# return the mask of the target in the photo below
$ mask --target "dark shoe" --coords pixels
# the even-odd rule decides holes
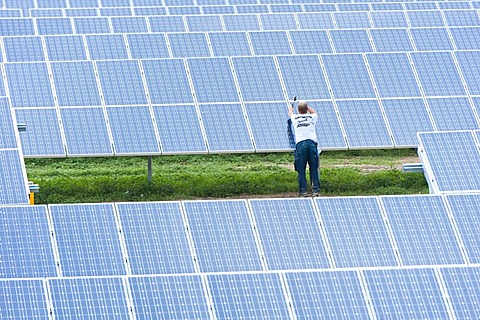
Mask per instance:
[[[318,197],[320,195],[319,191],[313,191],[312,194],[313,197]]]
[[[300,195],[298,196],[303,197],[308,197],[308,193],[307,192],[303,192],[298,194]]]

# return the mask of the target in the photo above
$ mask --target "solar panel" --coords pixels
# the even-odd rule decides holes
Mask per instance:
[[[0,207],[0,219],[2,227],[2,247],[1,251],[2,261],[0,265],[0,278],[30,278],[53,277],[57,275],[53,250],[47,218],[47,211],[45,206],[7,206],[5,207]]]
[[[200,15],[200,7],[194,6],[170,6],[172,7],[167,7],[168,14],[173,15]]]
[[[123,34],[112,34],[108,35],[87,35],[86,39],[91,60],[125,59],[128,59],[128,55],[124,38]]]
[[[435,2],[425,2],[421,1],[423,2],[403,2],[403,4],[406,10],[414,10],[416,11],[421,10],[419,11],[426,10],[437,10],[438,8],[437,3]],[[428,15],[428,12],[421,12],[420,14],[421,16],[426,15]]]
[[[186,19],[189,30],[189,32],[196,32],[219,31],[223,31],[222,23],[219,15],[198,15],[194,16],[186,16]]]
[[[305,12],[333,12],[337,11],[336,5],[334,3],[318,4],[310,4],[306,3],[308,4],[304,4],[304,8]]]
[[[64,0],[49,0],[48,2],[42,1],[38,1],[37,6],[40,8],[63,8],[67,7],[66,1]]]
[[[300,31],[290,31],[289,33],[296,54],[310,54],[327,53],[331,53],[332,49],[328,38],[326,30],[304,30]]]
[[[37,18],[36,20],[37,30],[39,35],[54,35],[69,34],[73,34],[72,24],[69,18]]]
[[[5,9],[6,8],[17,8],[21,9],[24,16],[28,16],[29,9],[31,8],[35,8],[35,4],[34,0],[4,0]]]
[[[452,96],[465,95],[464,89],[450,52],[415,52],[411,54],[420,81],[426,96]]]
[[[187,201],[183,203],[192,235],[197,257],[200,267],[200,272],[222,272],[245,271],[258,271],[262,270],[262,266],[253,231],[253,227],[248,216],[246,202],[239,200],[234,200],[230,201]]]
[[[184,23],[182,16],[156,16],[158,17],[152,16],[154,17],[148,17],[148,19],[150,26],[152,32],[184,32],[186,31]]]
[[[110,27],[108,18],[100,17],[91,17],[85,18],[73,18],[76,34],[101,34],[110,33]]]
[[[132,12],[131,7],[130,8],[128,3],[126,7],[113,7],[99,8],[100,15],[103,16],[112,17],[119,16],[117,17],[124,16],[132,16]]]
[[[130,0],[99,0],[101,4],[101,7],[126,7],[130,6],[131,3]]]
[[[333,45],[337,53],[352,53],[359,52],[357,53],[368,52],[372,52],[373,49],[368,38],[366,30],[330,30],[330,35],[332,39]]]
[[[372,197],[346,197],[344,198],[317,198],[315,199],[330,245],[335,266],[340,268],[355,267],[397,266],[396,258],[380,208],[376,198]]]
[[[237,5],[236,7],[237,13],[241,14],[258,13],[269,13],[269,7],[266,5],[257,5],[256,3],[253,5]]]
[[[148,32],[147,25],[145,17],[112,17],[111,22],[114,33],[135,33]]]
[[[403,4],[402,2],[384,3],[379,3],[371,2],[370,5],[373,11],[381,11],[400,10],[404,10]]]
[[[42,280],[37,280],[30,279],[26,280],[0,280],[0,317],[7,320],[22,319],[47,319],[49,316],[49,310],[45,298],[44,285]]]
[[[371,12],[370,14],[373,24],[375,28],[407,28],[408,24],[403,9],[399,9],[402,11],[387,11]]]
[[[352,100],[350,101],[337,101],[338,110],[344,126],[350,148],[354,148],[377,147],[381,146],[385,147],[389,147],[393,146],[390,136],[377,100]]]
[[[455,54],[466,83],[469,90],[470,94],[475,95],[480,94],[480,86],[476,81],[480,74],[480,68],[478,64],[480,63],[480,52],[470,51],[456,51]]]
[[[337,12],[333,14],[336,23],[336,27],[340,29],[363,28],[370,28],[371,26],[368,14],[368,12]]]
[[[385,52],[408,51],[413,51],[413,47],[411,43],[406,29],[370,29],[370,33],[371,35],[377,52]]]
[[[194,6],[195,4],[194,0],[164,0],[166,6]]]
[[[260,19],[264,30],[293,30],[297,29],[297,27],[294,14],[288,13],[283,14],[282,12],[278,14],[260,14]],[[238,11],[239,6],[236,10]]]
[[[46,45],[47,51],[48,56],[50,61],[62,61],[83,60],[87,60],[86,53],[82,37],[74,35],[72,36],[48,36],[44,37]]]
[[[284,101],[285,99],[276,67],[274,63],[273,57],[238,57],[232,58],[244,102],[245,101]],[[268,81],[263,80],[268,78]]]
[[[370,319],[366,301],[363,293],[357,273],[354,271],[337,271],[335,272],[304,272],[286,273],[287,284],[291,292],[294,309],[298,318],[303,319],[313,318],[320,319]]]
[[[117,277],[110,278],[64,278],[48,279],[50,290],[54,315],[58,318],[65,318],[73,316],[85,319],[108,319],[112,317],[116,319],[130,319],[129,311],[129,307],[127,303],[124,285],[122,279]]]
[[[0,150],[0,184],[1,188],[0,197],[0,204],[25,204],[29,203],[28,199],[26,181],[27,181],[25,169],[23,165],[23,160],[18,150],[13,150]]]
[[[337,4],[338,11],[370,11],[370,8],[368,3],[349,3],[349,1],[339,1],[341,2]],[[360,12],[361,21],[362,20],[364,20],[363,13],[365,12]],[[353,12],[355,13],[353,14],[358,16],[358,12]],[[361,0],[357,2],[362,2]],[[366,1],[364,0],[364,2],[368,2]],[[375,2],[375,0],[371,1]],[[331,1],[334,2],[336,1]]]
[[[329,268],[329,263],[324,243],[323,243],[321,231],[319,227],[311,200],[307,199],[274,199],[270,200],[251,200],[250,203],[266,259],[266,263],[269,270],[302,269],[310,269]]]
[[[480,27],[469,27],[467,28],[449,28],[452,35],[453,40],[458,50],[480,50]]]
[[[15,133],[16,127],[15,129],[12,115],[12,111],[8,102],[8,98],[4,97],[0,97],[0,114],[2,114],[2,117],[0,117],[0,149],[18,148],[18,144],[17,139]]]
[[[236,319],[285,319],[289,318],[289,312],[278,274],[268,273],[253,274],[235,274],[209,275],[208,279],[216,316],[220,319],[225,319],[229,318]]]
[[[367,59],[380,96],[381,98],[390,97],[420,97],[421,94],[418,86],[411,66],[406,53],[392,53],[388,54],[371,54],[367,55]]]
[[[318,144],[320,150],[335,149],[346,149],[347,147],[345,138],[342,132],[341,126],[333,105],[331,101],[313,101],[308,103],[310,107],[314,109],[318,114],[318,118],[316,126],[316,133]]]
[[[450,41],[446,28],[413,28],[409,31],[411,31],[412,37],[418,51],[423,51],[446,50],[453,50],[453,47]]]
[[[159,133],[161,144],[163,154],[182,153],[206,153],[207,151],[205,142],[203,137],[199,119],[194,105],[176,105],[174,106],[154,106],[153,109],[155,115],[157,128]]]
[[[164,34],[145,34],[128,34],[127,37],[131,55],[133,59],[139,59],[162,58],[168,58],[169,56]]]
[[[50,205],[49,210],[52,216],[55,233],[60,260],[60,266],[63,277],[90,276],[124,275],[126,272],[120,241],[118,228],[115,219],[114,209],[112,204],[76,204],[72,205]]]
[[[370,294],[374,312],[378,318],[382,319],[396,317],[403,319],[416,319],[420,318],[431,319],[449,319],[448,311],[433,269],[406,269],[374,270],[364,270],[366,280],[367,288]]]
[[[432,116],[436,124],[438,130],[442,131],[451,130],[455,130],[478,129],[479,127],[469,102],[467,98],[440,98],[432,99],[434,98],[427,99],[430,109],[432,112]]]
[[[225,5],[229,2],[226,0],[198,0],[196,1],[197,5],[202,6],[218,6]]]
[[[46,63],[6,63],[5,65],[7,80],[8,80],[11,102],[12,107],[40,107],[45,106],[50,107],[54,106],[53,96],[48,73]]]
[[[235,7],[233,6],[228,5],[222,6],[216,6],[210,5],[212,6],[203,6],[202,9],[203,14],[235,14]]]
[[[480,220],[479,209],[480,195],[476,194],[464,195],[455,195],[447,195],[446,198],[457,226],[459,235],[463,242],[466,253],[471,263],[479,263],[480,259],[480,242],[477,235],[477,227]]]
[[[20,62],[41,61],[45,61],[41,39],[41,37],[36,36],[32,37],[5,37],[3,41],[4,41],[4,46],[6,61],[11,62]]]
[[[434,9],[437,11],[422,11],[418,10],[412,11],[407,11],[407,15],[410,23],[410,27],[414,28],[417,27],[444,27],[444,25],[440,10]]]
[[[166,9],[165,7],[139,7],[135,6],[133,7],[134,15],[137,16],[158,16],[165,15],[167,14]],[[148,21],[148,19],[150,17],[146,17]]]
[[[286,54],[290,54],[292,53],[287,36],[286,32],[282,31],[270,31],[266,32],[258,31],[256,32],[249,32],[249,34],[252,45],[253,50],[255,55],[267,55]]]
[[[283,80],[289,97],[297,96],[304,100],[330,99],[330,95],[322,70],[319,59],[317,55],[311,55],[307,56],[303,55],[295,55],[293,56],[281,56],[277,57]],[[301,75],[309,75],[305,77]]]
[[[171,33],[167,35],[171,48],[173,57],[209,57],[211,56],[206,37],[206,33]]]
[[[128,106],[126,107],[107,107],[107,112],[113,140],[116,155],[142,154],[160,154],[160,150],[155,133],[152,115],[148,106],[138,106],[132,107]]]
[[[65,15],[67,17],[94,17],[98,16],[98,13],[96,8],[74,8],[70,9],[66,8],[68,9],[64,9]]]
[[[480,277],[480,271],[479,267],[468,267],[464,268],[444,268],[440,269],[443,277],[449,298],[452,306],[453,312],[457,319],[473,319],[480,316],[480,300],[477,293],[479,289]]]
[[[476,10],[445,10],[444,12],[446,21],[449,26],[480,26],[480,19]]]
[[[140,318],[155,318],[160,317],[164,319],[206,319],[210,318],[209,307],[202,284],[202,279],[198,276],[157,276],[155,277],[133,277],[129,278],[134,307],[136,316]]]
[[[70,6],[72,8],[94,8],[98,7],[99,3],[99,1],[97,0],[69,0]]]
[[[224,23],[226,31],[243,31],[260,30],[260,26],[259,21],[257,15],[250,15],[244,14],[246,15],[227,15],[223,16]]]
[[[282,2],[287,4],[272,4],[270,7],[270,9],[272,13],[275,13],[302,12],[303,10],[301,6],[301,5],[288,4],[288,0],[287,2]]]
[[[143,105],[147,104],[144,86],[141,77],[138,61],[134,60],[120,60],[118,61],[97,61],[96,64],[103,93],[106,105]]]
[[[265,103],[246,103],[245,106],[255,145],[256,152],[279,151],[279,150],[286,151],[292,150],[289,143],[286,127],[286,123],[288,115],[287,105],[283,102]],[[268,122],[264,119],[265,114],[265,110],[269,110]]]
[[[62,9],[30,9],[30,17],[46,17],[44,18],[53,17],[63,17],[63,13]]]
[[[22,16],[22,12],[20,10],[14,9],[0,9],[0,18],[13,18],[20,17]]]
[[[164,202],[160,203],[122,203],[116,204],[122,225],[122,230],[125,240],[128,257],[133,275],[194,273],[193,257],[189,246],[185,224],[182,218],[180,204],[177,202]]]
[[[442,9],[471,9],[471,6],[469,2],[465,1],[458,1],[456,2],[454,1],[450,3],[450,1],[446,1],[445,3],[438,3],[439,8]]]
[[[450,223],[446,209],[440,196],[385,196],[380,198],[387,214],[403,265],[423,265],[446,264],[463,264],[464,262],[452,227]]]
[[[385,114],[390,126],[396,148],[405,146],[414,147],[418,145],[417,132],[422,132],[433,131],[433,127],[423,100],[421,99],[394,99],[390,100],[383,100],[382,103]]]
[[[252,54],[249,45],[246,33],[244,32],[219,32],[217,33],[213,32],[208,34],[209,39],[213,50],[214,56],[251,56]]]
[[[338,54],[336,55],[326,55],[322,57],[329,80],[335,99],[350,98],[374,98],[375,94],[362,55],[358,54]]]
[[[32,19],[16,18],[2,18],[0,21],[0,28],[2,31],[2,36],[14,36],[31,35],[35,35],[35,30]]]

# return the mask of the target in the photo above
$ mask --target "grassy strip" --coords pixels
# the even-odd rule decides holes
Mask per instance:
[[[36,204],[105,202],[120,201],[150,201],[257,196],[295,196],[297,191],[297,176],[292,165],[293,156],[287,152],[280,154],[266,154],[167,156],[155,157],[153,164],[153,179],[151,183],[147,183],[147,161],[145,157],[113,158],[28,159],[25,162],[29,178],[40,186],[40,192],[36,197]],[[428,189],[423,174],[413,173],[404,173],[394,168],[399,163],[399,158],[411,156],[412,150],[377,150],[373,151],[337,152],[321,153],[321,195],[358,195],[427,193]],[[360,168],[344,167],[338,169],[334,166],[346,164],[387,166],[387,170],[374,171],[367,173],[362,172]]]

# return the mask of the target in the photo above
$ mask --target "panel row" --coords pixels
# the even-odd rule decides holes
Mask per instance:
[[[0,27],[3,36],[46,35],[79,34],[114,33],[168,32],[232,31],[277,30],[286,30],[335,29],[382,28],[453,27],[480,26],[479,14],[477,9],[467,9],[465,10],[419,10],[339,12],[283,14],[256,14],[222,15],[174,16],[128,16],[106,17],[67,17],[45,18],[0,18]]]
[[[381,267],[445,265],[462,265],[480,263],[480,244],[476,231],[480,218],[480,194],[452,195],[358,197],[334,198],[164,202],[0,207],[0,216],[4,232],[1,251],[0,278],[27,278],[167,274],[196,274],[200,273]]]
[[[321,319],[386,319],[393,316],[404,319],[475,319],[480,317],[478,289],[480,290],[480,267],[437,268],[405,268],[351,271],[319,272],[255,273],[208,275],[89,278],[52,278],[45,280],[0,280],[0,314],[3,319],[36,318],[49,318],[52,314],[56,318],[109,319],[113,316],[117,319],[149,319],[153,317],[164,319],[302,319],[310,318]]]

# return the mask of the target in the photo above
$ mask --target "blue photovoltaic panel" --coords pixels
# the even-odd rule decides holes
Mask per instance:
[[[246,202],[242,200],[234,200],[230,201],[188,201],[184,202],[185,211],[192,235],[195,248],[201,272],[222,272],[245,271],[258,271],[262,270],[262,266],[253,231],[253,227],[251,223],[248,215]]]
[[[411,43],[406,29],[371,29],[370,32],[377,52],[384,52],[407,51],[412,51],[413,47]]]
[[[456,240],[454,232],[449,220],[445,206],[440,196],[385,196],[380,198],[382,202],[392,229],[393,233],[403,265],[423,265],[446,264],[462,264],[464,263],[459,246]]]
[[[458,50],[480,50],[480,27],[469,27],[467,28],[450,28],[450,32]]]
[[[99,14],[97,14],[97,10],[94,8],[74,8],[70,9],[66,8],[68,9],[64,9],[66,18],[67,17],[95,17]]]
[[[186,16],[186,19],[189,30],[189,32],[198,32],[219,31],[223,31],[221,20],[219,15],[196,15],[192,16]]]
[[[228,0],[197,0],[196,3],[197,5],[202,6],[219,6],[229,4]]]
[[[5,207],[0,207],[0,216],[2,239],[0,271],[0,278],[30,278],[53,277],[57,275],[56,270],[52,243],[48,223],[46,206],[7,206]]]
[[[207,42],[206,35],[205,33],[170,33],[168,37],[172,52],[173,57],[209,57],[211,56]]]
[[[71,36],[46,36],[45,39],[47,49],[47,53],[50,61],[60,61],[83,60],[87,60],[86,53],[82,37],[73,35]]]
[[[462,131],[458,132],[423,133],[419,135],[420,142],[424,149],[425,156],[428,160],[428,164],[432,171],[434,177],[431,177],[436,183],[440,192],[451,191],[474,190],[480,190],[480,181],[478,178],[478,173],[480,169],[480,154],[473,137],[471,131]]]
[[[53,314],[59,319],[72,317],[80,319],[130,319],[129,308],[127,302],[122,278],[56,278],[54,279],[48,279],[53,308]]]
[[[0,149],[15,148],[19,148],[15,133],[16,128],[15,128],[11,111],[12,111],[8,102],[8,98],[4,97],[0,97],[0,114],[2,115],[0,118]]]
[[[31,9],[30,12],[30,17],[63,17],[63,13],[62,9]]]
[[[235,274],[213,275],[208,276],[208,281],[213,302],[215,313],[218,319],[289,319],[289,314],[287,304],[283,291],[281,282],[278,274],[272,273],[268,274],[264,273],[258,274]]]
[[[61,62],[51,63],[54,82],[59,106],[100,106],[101,104],[100,97],[93,68],[93,63],[90,61],[80,61],[78,62]]]
[[[333,23],[332,16],[328,13],[323,13],[316,12],[312,13],[301,13],[297,14],[298,20],[300,25],[300,29],[304,30],[313,29],[317,30],[318,29],[334,29],[335,27]]]
[[[5,66],[9,87],[11,102],[12,107],[43,107],[41,106],[51,107],[55,106],[48,73],[46,63],[17,63],[11,64],[7,63]]]
[[[290,31],[290,36],[294,47],[295,53],[300,54],[310,54],[327,53],[331,53],[332,51],[327,34],[325,30],[304,30],[300,31]]]
[[[364,28],[371,28],[368,12],[337,12],[333,14],[336,23],[336,27],[340,29]]]
[[[165,5],[168,6],[194,6],[195,4],[194,0],[164,0]]]
[[[265,256],[267,268],[271,270],[300,269],[309,269],[330,268],[319,225],[315,216],[313,205],[310,199],[274,199],[272,200],[253,200],[250,202]]]
[[[455,54],[466,83],[468,88],[471,95],[480,95],[480,84],[478,83],[478,79],[480,75],[480,52],[476,51],[456,51]]]
[[[166,8],[164,7],[136,7],[134,6],[133,8],[135,17],[136,16],[157,16],[166,15]]]
[[[377,100],[354,100],[352,101],[337,101],[337,106],[346,132],[349,148],[377,147],[389,147],[393,145],[380,109]]]
[[[258,2],[258,0],[227,0],[228,4],[233,5],[238,5],[253,4],[257,4]]]
[[[0,18],[15,18],[20,17],[22,16],[22,12],[20,10],[16,9],[0,9]]]
[[[417,132],[424,132],[433,131],[433,126],[429,118],[428,112],[422,99],[395,99],[393,100],[383,100],[382,102],[385,113],[390,126],[395,144],[396,147],[405,146],[413,147],[418,145]]]
[[[238,14],[261,13],[269,13],[269,7],[266,5],[260,5],[254,4],[256,5],[237,5],[236,8]]]
[[[405,14],[403,10],[401,11],[385,11],[371,12],[370,14],[375,28],[404,28],[408,27]]]
[[[226,5],[224,6],[203,6],[202,9],[203,14],[235,14],[235,8],[234,6]]]
[[[101,8],[99,9],[101,17],[102,16],[112,17],[119,16],[132,16],[132,12],[130,7],[111,7],[113,8],[108,7],[106,8]]]
[[[292,295],[294,309],[299,319],[370,319],[366,301],[363,293],[357,273],[354,271],[338,271],[334,272],[304,272],[286,273],[287,283]]]
[[[341,54],[335,55],[326,55],[322,57],[333,92],[335,99],[348,98],[373,98],[376,96],[366,68],[365,62],[360,54],[353,54],[351,55]]]
[[[239,96],[235,85],[233,76],[228,59],[226,58],[204,58],[200,59],[189,59],[188,64],[198,103],[217,102],[239,102]]]
[[[131,1],[129,0],[99,0],[101,4],[101,7],[128,7],[131,5]]]
[[[98,17],[93,17],[91,18],[74,18],[75,30],[77,34],[99,34],[110,33],[110,27],[108,18]]]
[[[280,68],[287,92],[288,97],[298,96],[303,100],[330,99],[330,94],[325,81],[319,59],[317,55],[296,55],[292,56],[281,56],[277,57],[279,66]],[[308,75],[308,77],[303,77],[300,75]]]
[[[448,35],[446,28],[413,28],[409,31],[411,31],[412,37],[418,51],[423,51],[446,50],[452,50],[453,48]]]
[[[339,121],[333,105],[331,101],[318,101],[313,102],[308,102],[309,106],[315,110],[318,114],[318,118],[316,126],[316,133],[318,144],[320,150],[331,148],[329,149],[346,149],[347,147],[346,141],[341,129]]]
[[[438,5],[440,9],[471,9],[473,5],[474,8],[476,6],[474,5],[469,3],[471,2],[465,1],[446,1],[443,3],[439,2]],[[471,10],[454,10],[457,11],[461,11],[459,12],[466,11],[473,11]],[[449,11],[451,10],[447,10],[445,11]]]
[[[392,318],[407,319],[450,319],[447,308],[433,269],[408,269],[375,270],[367,270],[363,271],[365,275],[367,287],[370,294],[373,309],[378,319],[388,319]]]
[[[437,4],[436,2],[427,2],[422,1],[418,2],[403,2],[403,4],[406,10],[416,10],[414,11],[421,10],[436,10],[438,9]],[[426,13],[423,12],[423,14],[428,14],[428,12]]]
[[[155,134],[153,120],[148,106],[137,106],[133,107],[107,107],[107,112],[115,150],[115,154],[130,154],[141,153],[150,154],[152,153],[159,154],[160,151]]]
[[[426,96],[446,96],[465,95],[465,91],[462,84],[452,57],[450,52],[413,52],[411,55],[421,83]]]
[[[240,104],[216,104],[214,105],[201,105],[199,106],[208,142],[208,148],[210,152],[217,152],[254,151],[251,139],[249,135],[245,118]]]
[[[62,275],[66,277],[83,276],[125,275],[125,265],[120,243],[119,232],[116,224],[113,204],[76,204],[74,205],[53,205],[49,206],[49,210],[52,216],[60,260],[60,266],[62,270]]]
[[[112,17],[111,20],[113,31],[115,33],[142,33],[148,32],[147,25],[145,17]]]
[[[369,4],[367,3],[350,3],[349,1],[341,0],[337,5],[338,11],[369,11],[370,9]],[[356,20],[360,20],[362,23],[365,19],[363,13],[366,13],[364,12],[354,12],[354,18],[350,18],[349,20],[354,20],[354,24]],[[373,2],[379,1],[377,0],[373,0]],[[368,2],[366,1],[364,0],[364,2]],[[363,1],[359,1],[357,2],[361,2]],[[367,18],[368,20],[368,16],[367,14]]]
[[[200,7],[194,6],[173,6],[171,7],[167,7],[168,14],[173,15],[200,15]]]
[[[69,18],[37,18],[36,21],[38,33],[40,35],[54,35],[69,34],[73,34],[73,31],[71,21]]]
[[[225,15],[223,17],[226,31],[241,31],[260,30],[259,21],[257,15]]]
[[[99,4],[98,0],[69,0],[70,7],[73,8],[95,8],[99,6]]]
[[[37,109],[21,108],[23,109],[15,109],[17,122],[20,123],[26,124],[28,130],[19,133],[21,141],[23,155],[26,157],[33,157],[37,156],[44,157],[66,157],[66,152],[63,143],[61,135],[57,112],[55,108]]]
[[[144,86],[142,81],[138,61],[134,60],[124,60],[122,61],[100,61],[96,62],[103,93],[106,105],[146,105],[147,103]]]
[[[23,166],[23,157],[21,157],[18,150],[0,150],[0,204],[25,204],[29,203],[28,199],[26,183],[27,179],[25,170]]]
[[[287,104],[284,102],[278,102],[276,103],[247,103],[245,106],[252,132],[256,151],[268,151],[291,150],[289,143],[287,132],[287,125],[288,113]],[[267,121],[264,117],[266,109],[269,114]]]
[[[480,298],[478,294],[480,287],[480,267],[466,267],[464,268],[444,268],[440,269],[443,277],[449,298],[450,299],[454,314],[457,319],[475,319],[480,317]]]
[[[301,6],[302,5],[294,5],[288,4],[288,0],[287,2],[282,2],[287,4],[278,4],[276,5],[274,4],[270,6],[270,9],[272,13],[292,12],[302,12],[303,10]]]
[[[152,104],[164,104],[173,103],[178,104],[193,103],[193,97],[187,77],[186,69],[182,59],[163,59],[161,60],[143,60],[142,63],[148,88]]]
[[[406,53],[392,53],[390,54],[371,54],[367,55],[367,59],[380,96],[381,98],[392,97],[420,97],[421,94],[411,66]]]
[[[118,211],[122,225],[122,228],[132,272],[133,275],[194,273],[193,258],[189,246],[185,225],[182,218],[180,204],[177,202],[163,202],[161,203],[125,203],[117,204]]]
[[[145,319],[149,318],[174,319],[210,319],[209,308],[200,276],[157,276],[155,277],[131,277],[129,280],[135,312],[137,318]]]
[[[60,112],[63,123],[63,128],[65,135],[67,151],[67,155],[113,155],[111,143],[108,134],[106,120],[103,112],[103,108],[61,108]]]
[[[4,83],[3,77],[4,76],[0,77],[0,97],[6,96],[6,93]],[[1,58],[0,60],[1,62]]]
[[[38,36],[33,37],[4,37],[4,46],[6,58],[6,61],[11,62],[26,62],[41,61],[45,61],[41,39],[42,38]]]
[[[194,105],[176,105],[172,106],[154,106],[153,108],[156,120],[156,124],[158,129],[163,153],[193,153],[195,152],[206,153],[207,151],[200,125],[200,122]]]
[[[448,26],[480,26],[480,19],[478,15],[477,10],[445,10],[444,12],[446,21]]]
[[[380,11],[401,10],[399,11],[404,10],[403,4],[400,2],[388,3],[384,3],[380,2],[374,3],[372,2],[370,5],[373,11]]]
[[[31,35],[35,35],[35,31],[32,19],[22,18],[2,18],[0,21],[0,30],[2,30],[2,36],[12,36]]]
[[[387,228],[382,216],[380,207],[376,197],[347,197],[343,198],[315,198],[332,252],[332,256],[335,262],[336,268],[357,267],[397,266],[397,263],[393,248],[388,235]]]
[[[459,234],[463,242],[466,253],[469,258],[471,263],[480,263],[480,240],[478,236],[478,226],[480,222],[480,194],[471,194],[469,195],[447,195],[446,198],[448,202],[459,232]]]
[[[158,2],[158,0],[133,0],[130,4],[134,7],[138,7],[155,6],[162,5],[162,2]],[[128,0],[127,2],[127,7],[128,5]],[[168,3],[167,5],[169,5]]]
[[[276,67],[274,62],[273,57],[240,57],[236,58],[233,58],[233,61],[244,102],[245,101],[282,101],[285,99]],[[264,80],[268,78],[268,82]]]
[[[246,33],[244,32],[225,32],[217,33],[213,32],[208,34],[210,41],[213,50],[214,56],[251,56],[252,54],[249,45]]]
[[[410,22],[410,26],[414,28],[417,27],[444,27],[444,25],[440,9],[435,11],[407,11],[408,18]]]
[[[127,37],[131,55],[133,59],[139,59],[162,58],[168,58],[169,55],[164,34],[147,34],[128,34]]]
[[[287,13],[285,14],[261,14],[260,17],[264,30],[296,30],[297,28],[294,14]],[[238,11],[238,6],[237,9]]]
[[[272,31],[266,32],[259,31],[255,32],[249,32],[253,50],[255,55],[266,55],[287,54],[291,54],[292,52],[288,40],[287,35],[285,31]]]
[[[427,99],[432,115],[434,121],[439,131],[458,130],[463,130],[478,129],[479,127],[472,109],[469,102],[468,98],[464,97],[460,98],[445,98]]]
[[[29,14],[29,9],[34,8],[35,8],[35,1],[33,0],[6,0],[4,1],[3,2],[6,8],[16,8],[21,9],[24,16],[28,16]]]
[[[304,4],[304,8],[305,12],[314,12],[312,13],[321,12],[333,12],[337,11],[337,9],[334,3],[318,4],[310,4],[306,3],[308,4]]]
[[[152,32],[184,32],[186,31],[182,16],[166,16],[164,17],[160,16],[147,17],[149,21],[150,27]]]
[[[51,0],[47,1],[37,1],[37,4],[38,8],[63,8],[67,7],[66,2],[66,0]]]
[[[129,58],[128,57],[124,36],[121,34],[115,34],[111,35],[87,35],[86,38],[91,60],[125,59]]]
[[[372,52],[373,50],[368,37],[366,30],[330,30],[330,33],[335,51],[338,53],[355,53]]]
[[[0,317],[5,320],[26,319],[49,319],[49,310],[47,306],[44,289],[44,285],[42,280],[31,280],[0,280]]]

